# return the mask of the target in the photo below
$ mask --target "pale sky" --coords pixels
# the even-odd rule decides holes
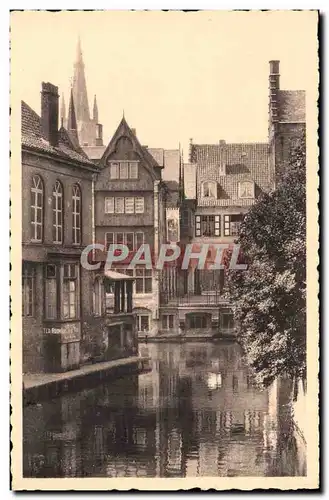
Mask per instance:
[[[229,142],[267,141],[269,59],[280,59],[281,89],[303,89],[314,95],[317,64],[315,59],[317,48],[316,31],[317,13],[308,11],[238,12],[217,11],[191,12],[132,12],[128,11],[70,12],[13,12],[11,21],[12,77],[19,94],[39,115],[41,82],[48,81],[58,86],[60,94],[64,92],[67,109],[78,35],[80,35],[85,66],[90,111],[92,112],[93,96],[97,94],[100,121],[104,128],[104,144],[108,143],[122,117],[123,108],[128,125],[136,129],[141,144],[151,147],[177,148],[180,142],[187,160],[189,137],[196,143],[217,143],[221,138]]]

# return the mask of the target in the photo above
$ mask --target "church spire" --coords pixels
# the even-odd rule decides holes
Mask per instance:
[[[64,95],[62,92],[61,101],[61,106],[60,117],[61,127],[65,127],[66,121],[66,109],[65,104]]]
[[[68,130],[73,130],[77,131],[77,125],[75,109],[73,95],[73,91],[71,87],[70,100],[69,104],[68,123],[68,127],[67,125]]]
[[[73,91],[71,86],[70,99],[69,105],[68,120],[67,127],[68,133],[73,145],[76,150],[79,150],[80,147],[79,142],[77,127],[77,123],[73,95]]]
[[[98,109],[96,95],[94,95],[93,113],[93,119],[97,124],[98,122]]]
[[[73,90],[73,96],[75,107],[77,121],[90,122],[90,116],[88,100],[86,83],[81,45],[80,36],[78,39],[76,61],[74,65]]]

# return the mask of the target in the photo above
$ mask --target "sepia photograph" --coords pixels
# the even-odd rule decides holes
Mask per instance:
[[[319,345],[318,112],[319,108],[318,11],[52,11],[11,11],[10,47],[11,69],[11,405],[11,469],[13,490],[188,490],[319,489]]]

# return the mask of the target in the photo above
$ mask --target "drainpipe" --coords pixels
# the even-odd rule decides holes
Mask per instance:
[[[93,173],[92,180],[92,199],[91,203],[92,205],[91,209],[92,207],[91,213],[92,211],[92,243],[94,246],[95,242],[95,196],[94,192],[95,186],[95,176]],[[95,249],[93,249],[93,259],[95,259]]]

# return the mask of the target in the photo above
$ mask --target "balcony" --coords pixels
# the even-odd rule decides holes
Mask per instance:
[[[170,307],[170,306],[175,307],[191,307],[208,307],[217,306],[228,303],[227,299],[220,292],[215,290],[215,291],[204,292],[199,295],[193,293],[189,293],[179,296],[172,296],[166,292],[161,292],[160,297],[160,304]]]

